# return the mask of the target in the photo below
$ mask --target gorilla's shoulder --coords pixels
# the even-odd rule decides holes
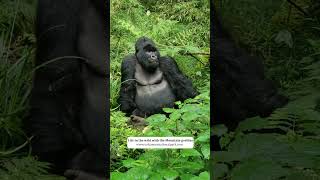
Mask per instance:
[[[132,67],[134,67],[136,62],[136,58],[135,54],[130,54],[126,56],[123,60],[121,66],[122,69],[126,69]]]
[[[161,56],[160,59],[166,61],[174,61],[173,57],[169,56]]]
[[[126,56],[125,56],[122,62],[122,63],[129,62],[133,62],[137,59],[136,58],[135,54],[130,54]]]
[[[165,64],[165,66],[176,65],[177,64],[173,57],[169,56],[164,56],[160,57],[160,65],[164,66]]]
[[[130,54],[126,56],[125,56],[122,62],[122,64],[132,64],[136,62],[136,58],[135,54]]]

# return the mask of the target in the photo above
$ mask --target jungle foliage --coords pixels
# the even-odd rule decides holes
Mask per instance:
[[[22,121],[28,117],[28,102],[31,88],[34,66],[33,62],[35,53],[35,40],[34,31],[35,9],[36,5],[34,0],[19,1],[1,0],[0,3],[0,88],[0,179],[7,180],[62,180],[66,178],[48,174],[47,171],[50,167],[49,163],[40,162],[34,157],[30,155],[32,150],[29,143],[33,138],[27,136],[22,125]]]
[[[233,179],[237,180],[258,179],[286,179],[290,180],[301,179],[320,179],[320,135],[320,92],[320,75],[320,26],[319,1],[305,0],[294,1],[296,7],[286,0],[278,1],[272,1],[243,0],[235,1],[224,0],[217,4],[217,8],[227,25],[232,31],[233,36],[237,39],[240,45],[247,48],[250,52],[261,55],[265,60],[267,74],[282,89],[283,93],[289,97],[290,101],[288,105],[275,111],[269,118],[254,117],[241,122],[235,132],[228,132],[226,127],[222,126],[214,127],[213,133],[221,137],[220,143],[224,151],[213,152],[213,179]]]
[[[209,125],[210,117],[210,112],[209,83],[210,79],[209,62],[209,26],[210,16],[209,1],[189,1],[185,0],[173,1],[161,1],[127,0],[115,1],[111,1],[111,47],[110,53],[111,85],[110,89],[111,93],[111,178],[115,180],[118,179],[192,179],[209,179],[210,131]],[[137,39],[142,36],[146,36],[154,40],[159,49],[162,56],[168,55],[174,58],[178,64],[180,69],[192,80],[193,84],[201,94],[193,99],[189,99],[184,102],[177,102],[178,109],[163,109],[168,115],[160,114],[154,115],[146,119],[150,125],[142,132],[128,127],[126,122],[129,117],[125,117],[123,113],[119,112],[118,105],[116,101],[119,95],[120,81],[121,77],[120,70],[121,63],[123,58],[130,53],[134,53],[134,45]],[[162,137],[174,136],[195,137],[196,145],[195,149],[187,150],[137,150],[127,149],[127,138],[131,136]]]

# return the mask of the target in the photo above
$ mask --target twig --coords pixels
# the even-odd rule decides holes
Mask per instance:
[[[192,53],[188,52],[189,54],[198,55],[208,55],[209,57],[210,53],[204,53],[200,52],[196,53]]]
[[[32,141],[33,136],[29,138],[28,138],[26,142],[25,142],[21,145],[13,149],[6,151],[0,151],[0,155],[3,156],[9,155],[18,151],[25,147],[29,142],[30,144],[31,139]]]
[[[291,4],[293,6],[299,11],[305,15],[305,16],[309,16],[309,15],[306,11],[302,10],[304,9],[302,8],[296,4],[296,3],[291,0],[287,0],[287,2]]]
[[[197,53],[183,52],[180,51],[179,53],[182,55],[188,55],[194,58],[195,59],[203,65],[205,65],[201,60],[197,58],[194,54],[198,54]],[[200,54],[200,53],[199,52],[199,54]]]

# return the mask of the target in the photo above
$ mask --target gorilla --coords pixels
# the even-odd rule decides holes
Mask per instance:
[[[121,85],[119,101],[121,111],[133,115],[133,121],[138,121],[140,117],[144,118],[153,114],[160,113],[164,107],[173,107],[175,101],[182,101],[186,99],[195,97],[197,93],[193,87],[191,82],[179,69],[177,64],[173,58],[166,56],[161,56],[160,53],[155,44],[152,40],[146,37],[140,37],[135,44],[135,54],[132,54],[125,57],[122,63],[121,70],[122,75],[121,80],[122,84]]]
[[[109,81],[108,38],[109,30],[107,22],[109,9],[109,2],[102,0],[39,0],[37,9],[36,30],[37,46],[34,79],[30,102],[30,116],[25,124],[30,134],[34,136],[32,143],[33,153],[38,156],[41,161],[46,161],[53,164],[53,173],[62,174],[71,179],[81,180],[104,179],[108,178],[109,152],[109,121],[109,94],[107,90]]]
[[[212,121],[211,125],[221,124],[225,124],[230,130],[234,130],[237,126],[239,122],[247,118],[255,116],[267,117],[277,108],[282,107],[288,103],[288,98],[278,93],[277,89],[272,82],[265,77],[263,64],[261,58],[249,55],[249,53],[238,47],[230,35],[221,22],[214,8],[213,9],[213,23],[211,23],[211,28],[213,31],[213,36],[211,36],[211,43],[213,47],[213,55],[211,58],[211,70],[213,73],[211,91],[211,95],[213,99],[211,106],[213,107],[212,116]],[[212,148],[217,151],[219,147],[217,139],[213,139]],[[212,3],[210,7],[215,7]]]

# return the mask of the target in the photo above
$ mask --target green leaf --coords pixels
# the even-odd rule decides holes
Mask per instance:
[[[179,175],[180,174],[176,171],[171,169],[164,169],[159,172],[161,176],[165,178],[167,180],[175,180]]]
[[[147,118],[146,121],[149,122],[149,125],[155,127],[159,126],[161,124],[166,120],[166,116],[162,114],[157,114],[153,115]]]
[[[111,179],[114,180],[122,180],[126,178],[126,175],[124,173],[118,172],[112,172],[111,175]]]
[[[204,167],[204,162],[200,161],[196,162],[192,162],[188,161],[186,163],[185,161],[182,165],[181,163],[180,166],[183,166],[184,170],[185,168],[187,172],[191,172],[195,173],[197,172]]]
[[[213,155],[213,161],[216,162],[227,162],[240,161],[245,157],[242,153],[238,152],[219,151],[214,151],[212,157]]]
[[[135,167],[135,160],[130,158],[131,159],[127,159],[122,161],[123,165],[124,166],[128,168]]]
[[[210,180],[210,176],[208,172],[206,170],[205,172],[201,172],[198,177],[195,177],[190,180]]]
[[[223,136],[219,139],[219,143],[222,148],[224,148],[228,146],[232,139],[232,136],[229,134],[227,134]]]
[[[151,174],[151,176],[149,180],[162,180],[163,178],[163,176],[158,173],[155,173]],[[113,180],[113,179],[112,178],[112,180]]]
[[[253,160],[246,161],[237,165],[236,166],[232,171],[231,176],[232,180],[269,180],[278,179],[289,174],[289,170],[281,167],[279,164],[271,161],[265,161],[257,160],[251,159]]]
[[[156,114],[154,115],[153,115],[147,118],[147,121],[150,122],[162,122],[166,120],[166,116],[162,114]]]
[[[160,128],[160,131],[159,136],[162,137],[169,137],[173,136],[172,132],[165,128]]]
[[[198,101],[198,100],[194,98],[195,99],[190,98],[188,99],[187,99],[183,102],[186,104],[190,104],[199,102]]]
[[[187,174],[182,174],[180,177],[181,180],[190,180],[194,177],[196,177],[196,176],[192,174],[188,174],[186,173]]]
[[[125,174],[126,174],[126,178],[124,179],[141,180],[147,180],[149,177],[151,173],[150,170],[149,170],[145,168],[132,168],[128,170]]]
[[[181,113],[179,111],[175,111],[171,114],[169,115],[171,116],[169,116],[171,120],[175,120],[174,121],[179,119],[181,117]]]
[[[210,151],[211,153],[209,144],[205,144],[207,145],[203,145],[201,148],[201,151],[205,159],[209,159],[210,157]]]
[[[199,179],[200,180],[209,180],[210,178],[210,176],[208,172],[206,171],[201,173],[200,172]]]
[[[229,170],[228,166],[226,164],[220,163],[216,163],[218,164],[214,164],[212,168],[213,174],[213,179],[216,179],[221,178],[225,176]]]
[[[180,101],[176,101],[175,104],[179,106],[180,105],[183,103]]]
[[[183,112],[193,112],[191,113],[195,112],[196,109],[198,109],[198,106],[195,104],[187,104],[185,105],[180,109],[182,113]]]
[[[206,131],[200,134],[199,135],[196,140],[196,142],[209,142],[210,140],[210,130],[209,130],[207,131]]]
[[[215,135],[219,137],[220,137],[228,132],[228,130],[226,126],[222,124],[218,124],[220,125],[216,125],[214,126],[212,131],[213,135]]]
[[[182,115],[182,119],[185,121],[189,122],[198,118],[200,116],[196,113],[191,111],[187,112],[186,112]]]
[[[197,71],[196,74],[198,76],[202,76],[202,75],[201,71]]]
[[[275,42],[279,44],[282,43],[286,44],[288,47],[292,48],[293,46],[293,39],[291,33],[287,30],[284,30],[280,31],[277,35],[275,39]]]
[[[193,149],[182,149],[181,152],[181,156],[184,157],[194,157],[192,156],[197,157],[201,156],[201,155],[197,150]]]
[[[163,111],[166,113],[171,113],[177,111],[176,109],[172,108],[163,108]]]
[[[288,180],[311,180],[320,179],[320,175],[315,175],[317,174],[312,173],[312,171],[305,170],[307,171],[299,170],[292,170],[292,172],[285,178]]]
[[[261,129],[267,126],[269,123],[267,119],[264,119],[260,117],[252,117],[254,118],[249,118],[244,121],[240,122],[238,128],[237,127],[237,132],[249,131],[252,130],[257,129]]]

